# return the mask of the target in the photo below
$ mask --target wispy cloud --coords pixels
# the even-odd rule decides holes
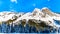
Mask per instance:
[[[11,2],[13,2],[17,3],[17,0],[11,0]]]

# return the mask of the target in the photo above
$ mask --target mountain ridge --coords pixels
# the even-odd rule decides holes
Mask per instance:
[[[41,9],[36,8],[32,11],[34,12],[30,12],[23,14],[25,13],[21,13],[9,12],[0,12],[0,23],[2,24],[4,22],[11,25],[13,22],[13,27],[14,25],[23,24],[24,28],[25,27],[27,23],[28,24],[31,26],[32,25],[36,27],[36,29],[38,25],[39,26],[44,26],[40,24],[42,23],[46,23],[45,24],[54,28],[57,28],[58,27],[59,29],[60,25],[56,25],[56,23],[54,23],[54,20],[56,20],[60,21],[60,14],[55,13],[50,10],[46,7],[45,7]],[[33,25],[34,24],[36,25]],[[38,28],[39,28],[40,27],[38,27]]]

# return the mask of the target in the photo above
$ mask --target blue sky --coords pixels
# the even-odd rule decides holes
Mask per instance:
[[[31,12],[35,9],[33,8],[40,8],[40,9],[44,7],[48,7],[50,9],[55,12],[60,13],[60,0],[0,0],[0,11],[9,11],[13,10],[19,12]]]

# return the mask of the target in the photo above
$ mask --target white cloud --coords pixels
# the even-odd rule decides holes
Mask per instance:
[[[17,0],[11,0],[11,2],[13,2],[17,3]]]

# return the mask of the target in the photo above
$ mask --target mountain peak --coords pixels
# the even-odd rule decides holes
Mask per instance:
[[[36,7],[33,11],[33,13],[39,13],[41,10],[37,8]]]
[[[51,16],[56,16],[49,8],[45,7],[40,10],[45,14],[47,14]]]
[[[45,9],[49,9],[46,7],[41,8],[44,10]]]

